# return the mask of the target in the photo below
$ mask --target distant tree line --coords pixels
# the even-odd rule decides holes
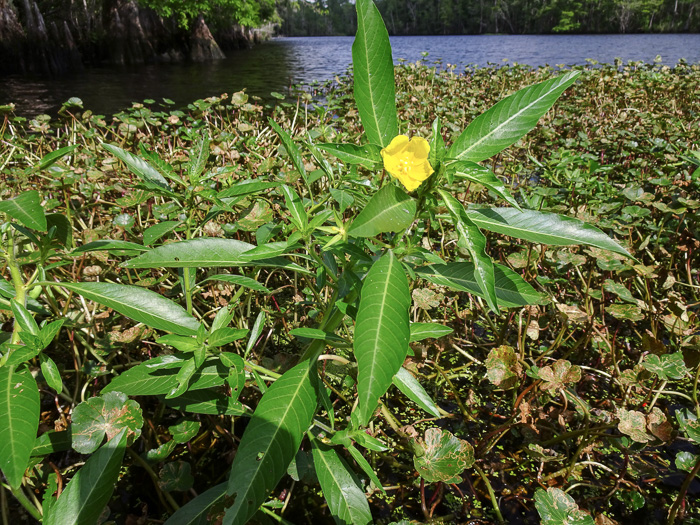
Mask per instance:
[[[507,33],[511,34],[562,33],[700,32],[700,3],[696,0],[375,0],[390,33],[395,35]],[[282,20],[279,27],[280,33],[290,36],[313,35],[353,35],[356,28],[354,3],[349,0],[277,0],[277,11]]]

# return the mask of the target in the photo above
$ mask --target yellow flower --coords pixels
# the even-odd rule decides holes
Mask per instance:
[[[384,166],[388,173],[399,180],[409,192],[417,189],[423,181],[427,179],[434,171],[430,165],[428,158],[430,147],[429,143],[423,138],[417,136],[410,139],[404,135],[397,135],[387,147],[381,150]]]

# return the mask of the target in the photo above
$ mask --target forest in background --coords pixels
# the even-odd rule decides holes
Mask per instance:
[[[696,0],[375,0],[390,33],[394,35],[430,35],[502,33],[513,34],[583,33],[700,32],[700,10]],[[277,11],[281,19],[279,32],[287,36],[352,35],[356,30],[353,1],[348,0],[277,0]]]

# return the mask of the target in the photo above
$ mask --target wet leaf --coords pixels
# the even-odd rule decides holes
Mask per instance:
[[[698,460],[700,460],[700,457],[696,455],[686,451],[680,451],[676,456],[675,460],[675,464],[676,468],[682,471],[689,472],[693,469]]]
[[[672,440],[673,428],[662,411],[658,407],[654,407],[651,412],[647,416],[647,427],[651,434],[660,440],[666,442]]]
[[[430,427],[425,433],[424,440],[418,440],[414,442],[415,453],[414,458],[414,466],[419,473],[426,481],[431,482],[460,483],[462,480],[460,474],[474,464],[474,451],[472,446],[464,440],[458,439],[448,431]]]
[[[651,354],[646,355],[642,364],[645,369],[658,375],[661,380],[668,380],[681,379],[687,375],[689,371],[683,360],[683,355],[680,351],[675,353],[658,356]]]
[[[159,474],[158,486],[163,490],[168,491],[186,491],[193,487],[194,479],[191,472],[191,467],[188,462],[180,461],[174,461],[164,465]]]
[[[110,392],[101,396],[91,398],[81,403],[74,409],[72,417],[72,446],[78,453],[89,454],[97,450],[106,434],[108,442],[122,430],[126,428],[131,435],[140,436],[143,419],[139,405],[136,401],[128,399],[126,395],[120,392]]]
[[[173,440],[178,443],[186,443],[196,436],[199,431],[201,425],[198,421],[190,420],[184,420],[175,425],[168,427],[168,429],[173,437]]]
[[[545,491],[542,489],[537,489],[535,493],[535,506],[542,520],[542,525],[594,525],[593,518],[588,514],[580,510],[574,499],[561,490],[556,488],[550,488]]]
[[[502,345],[490,351],[486,360],[485,365],[487,369],[487,377],[493,384],[505,390],[513,388],[518,385],[518,377],[522,372],[522,368],[512,347],[506,345]]]
[[[646,417],[643,413],[636,411],[628,411],[624,409],[618,409],[618,416],[619,420],[618,427],[620,432],[632,438],[635,442],[644,443],[651,441],[653,437],[647,433],[646,429],[647,425]]]
[[[628,304],[614,304],[606,307],[606,312],[610,314],[617,319],[633,321],[640,321],[644,319],[644,314],[639,306]]]
[[[557,391],[565,388],[567,383],[577,383],[581,378],[581,369],[577,366],[572,366],[570,362],[566,360],[558,360],[551,366],[546,366],[539,369],[539,378],[543,380],[543,384],[539,387],[545,391]]]
[[[681,431],[692,441],[700,445],[700,421],[694,413],[689,410],[685,409],[676,412],[676,418],[679,424]]]

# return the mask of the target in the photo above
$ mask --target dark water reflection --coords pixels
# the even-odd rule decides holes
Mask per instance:
[[[20,115],[31,116],[42,113],[53,113],[70,97],[81,97],[87,110],[108,115],[145,99],[172,99],[178,107],[200,98],[247,89],[248,93],[270,99],[270,92],[286,93],[290,85],[322,82],[346,71],[351,62],[352,37],[310,37],[306,38],[281,38],[257,46],[249,51],[231,52],[225,60],[206,63],[144,65],[136,67],[108,67],[87,69],[80,73],[52,79],[13,76],[0,78],[0,104],[14,102]],[[588,58],[601,62],[612,62],[617,56],[623,60],[652,62],[659,54],[664,64],[673,65],[682,57],[689,62],[700,62],[700,34],[676,34],[672,35],[546,35],[504,36],[500,35],[391,37],[395,60],[420,60],[423,52],[429,52],[428,60],[437,60],[463,67],[469,64],[483,65],[508,61],[531,65],[584,64]]]

